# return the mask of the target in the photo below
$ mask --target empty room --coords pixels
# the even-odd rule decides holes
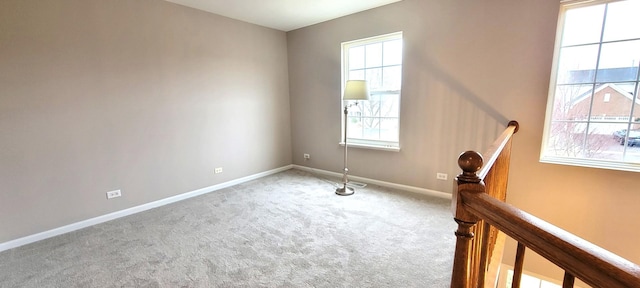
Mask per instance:
[[[640,0],[524,0],[330,0],[225,1],[217,0],[0,0],[0,287],[511,287],[586,287],[640,287],[640,228],[638,221],[640,154],[640,32]]]

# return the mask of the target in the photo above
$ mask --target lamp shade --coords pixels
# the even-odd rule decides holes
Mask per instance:
[[[365,80],[348,80],[346,83],[343,98],[343,100],[369,100],[369,91],[367,83]]]

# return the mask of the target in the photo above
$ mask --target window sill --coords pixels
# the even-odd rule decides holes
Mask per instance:
[[[385,151],[394,152],[399,152],[400,148],[399,147],[387,146],[373,145],[369,144],[353,143],[348,143],[348,148],[368,149]],[[345,143],[343,142],[339,142],[340,146],[344,147]]]
[[[559,157],[541,157],[539,162],[543,163],[565,165],[592,168],[615,170],[623,171],[636,172],[640,172],[640,163],[619,162],[613,161],[600,160],[586,159],[582,159]]]

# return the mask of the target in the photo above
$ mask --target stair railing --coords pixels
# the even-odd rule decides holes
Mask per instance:
[[[640,288],[640,266],[635,264],[521,210],[505,202],[511,150],[512,137],[518,130],[518,123],[512,120],[503,133],[491,146],[485,154],[487,160],[480,154],[474,151],[463,152],[458,159],[458,163],[463,172],[456,178],[452,203],[454,219],[458,225],[455,234],[457,238],[451,282],[451,288],[496,287],[495,277],[486,275],[497,275],[496,270],[501,259],[491,260],[496,246],[496,239],[499,231],[518,241],[512,284],[514,288],[519,287],[526,247],[531,249],[565,271],[563,287],[572,287],[576,277],[593,287],[613,288],[617,287]]]

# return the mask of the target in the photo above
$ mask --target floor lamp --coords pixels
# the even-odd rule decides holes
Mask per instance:
[[[367,83],[365,80],[348,80],[346,83],[343,98],[343,100],[356,100],[356,102],[345,105],[344,112],[344,167],[342,183],[343,181],[343,187],[337,188],[335,192],[337,195],[344,196],[352,195],[356,191],[351,187],[347,187],[348,180],[347,176],[348,172],[347,163],[347,137],[348,109],[354,105],[358,105],[357,100],[369,100],[369,93]]]

